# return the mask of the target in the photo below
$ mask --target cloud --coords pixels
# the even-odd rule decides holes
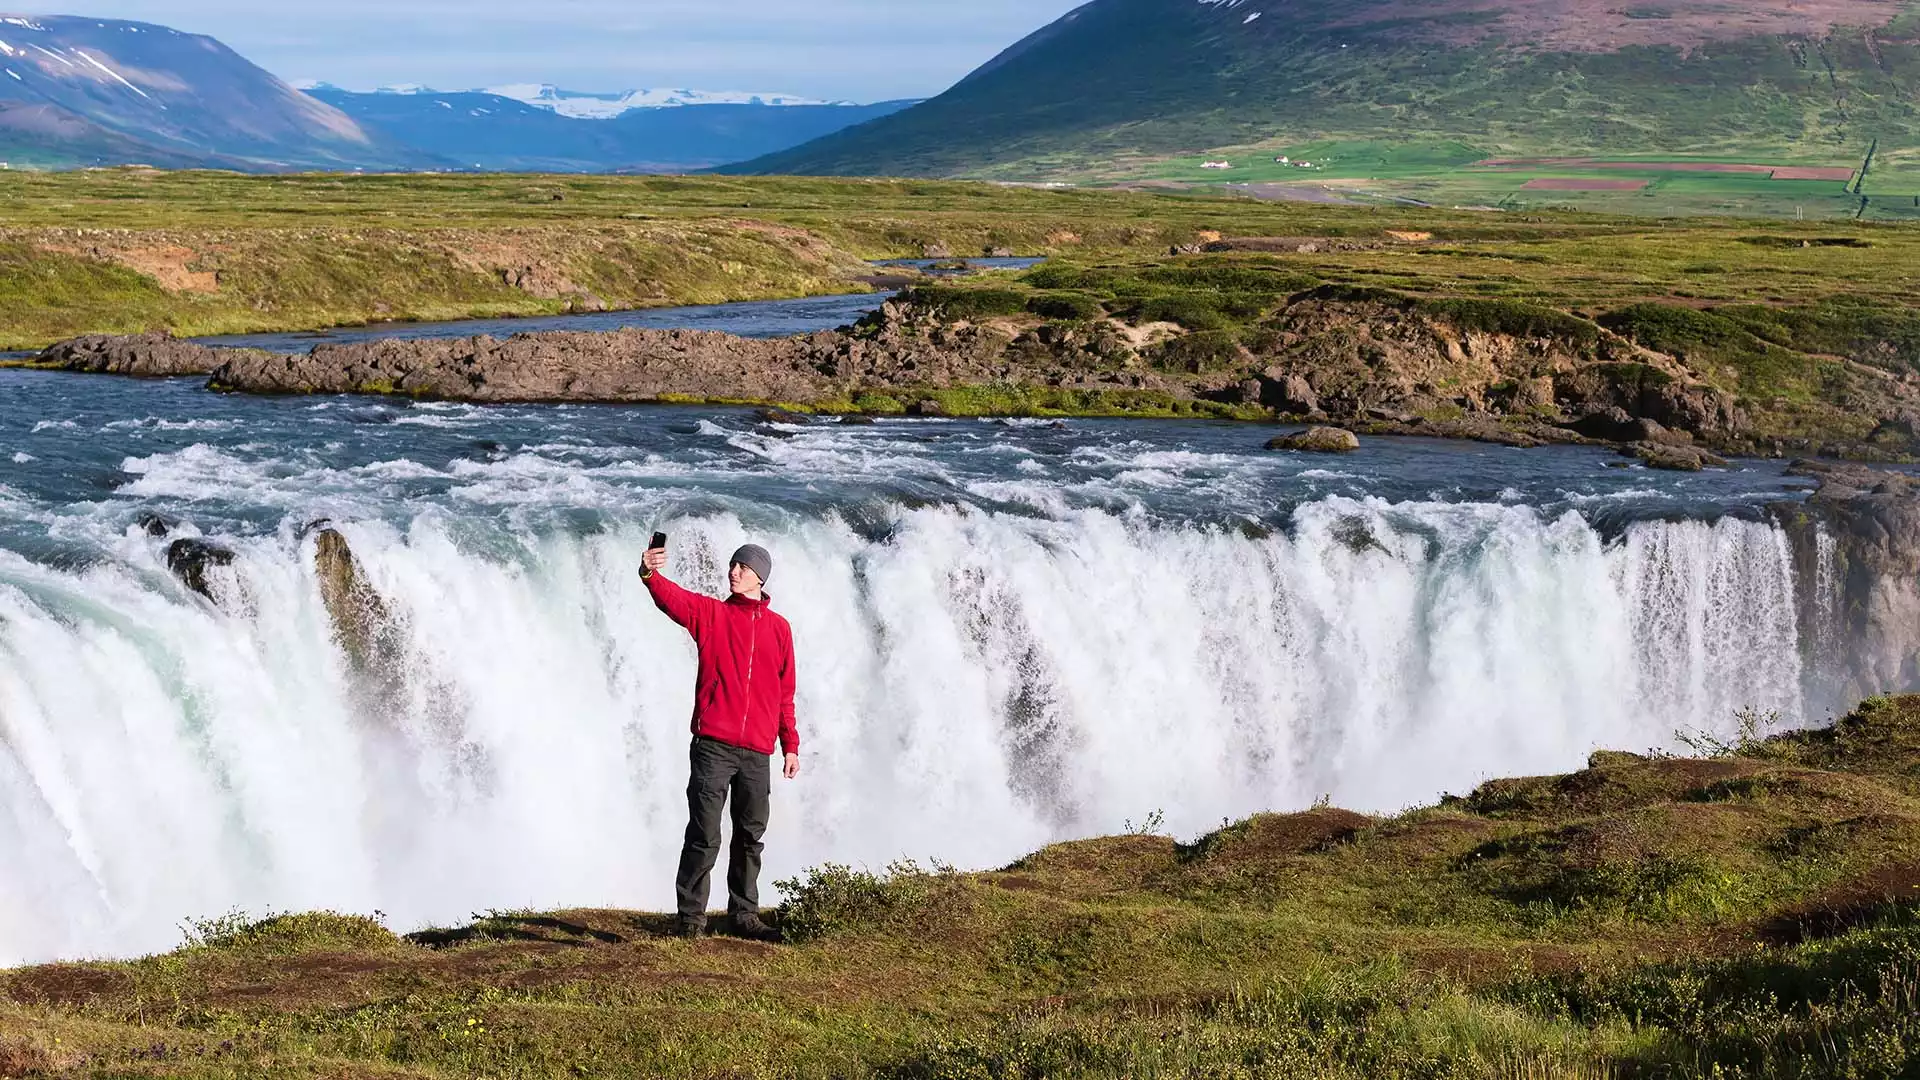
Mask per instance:
[[[496,0],[278,0],[93,0],[87,14],[147,21],[215,36],[257,63],[288,79],[319,79],[355,88],[410,82],[450,89],[539,80],[590,91],[665,86],[768,91],[860,100],[931,96],[1017,40],[1079,4],[1079,0]]]

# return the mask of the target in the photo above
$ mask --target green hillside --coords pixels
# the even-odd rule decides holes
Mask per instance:
[[[734,168],[759,173],[1019,176],[1102,172],[1114,163],[1229,146],[1296,143],[1326,137],[1452,140],[1496,154],[1765,153],[1770,161],[1853,162],[1876,137],[1891,161],[1920,141],[1920,7],[1909,0],[1831,0],[1817,5],[1765,0],[1733,9],[1704,0],[1679,0],[1603,12],[1564,0],[1443,0],[1411,7],[1403,0],[1308,0],[1264,13],[1256,2],[1197,3],[1190,0],[1096,0],[1015,46],[940,97],[894,116]]]

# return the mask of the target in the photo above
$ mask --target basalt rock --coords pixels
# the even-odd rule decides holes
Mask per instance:
[[[230,358],[233,352],[173,338],[164,331],[130,336],[86,335],[58,343],[45,349],[33,359],[32,364],[77,372],[100,373],[139,377],[166,377],[210,374]]]
[[[1278,437],[1268,442],[1267,449],[1290,450],[1326,453],[1347,453],[1360,449],[1360,440],[1351,432],[1342,429],[1326,427],[1314,427],[1297,434]]]
[[[320,531],[315,538],[314,562],[323,602],[333,625],[335,639],[357,672],[389,680],[396,677],[398,664],[394,624],[383,600],[364,575],[344,535],[330,528]]]
[[[1771,511],[1790,535],[1802,589],[1802,641],[1819,655],[1808,657],[1822,684],[1814,689],[1823,704],[1839,708],[1872,694],[1906,691],[1920,686],[1920,482],[1908,475],[1835,462],[1794,462],[1789,474],[1816,478],[1821,484],[1805,503],[1778,503]]]
[[[1674,471],[1698,472],[1708,467],[1725,468],[1729,463],[1724,459],[1695,447],[1651,442],[1640,442],[1623,447],[1621,452],[1626,455],[1634,456],[1650,468]]]
[[[186,587],[210,600],[218,602],[209,573],[213,568],[230,566],[236,559],[234,551],[202,539],[185,538],[174,541],[168,548],[166,554],[168,568]]]

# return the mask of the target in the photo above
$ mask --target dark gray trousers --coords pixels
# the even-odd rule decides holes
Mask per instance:
[[[759,913],[758,881],[764,844],[762,840],[770,815],[771,760],[769,756],[702,736],[693,739],[690,751],[689,820],[677,877],[678,912],[684,917],[705,915],[710,894],[710,877],[720,852],[723,811],[731,796],[732,836],[727,874],[728,914]]]

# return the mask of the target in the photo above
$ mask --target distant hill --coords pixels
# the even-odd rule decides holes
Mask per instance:
[[[567,106],[566,111],[485,91],[443,93],[428,91],[358,93],[322,86],[306,92],[349,116],[366,129],[460,167],[490,171],[635,172],[690,171],[765,155],[901,110],[914,102],[849,105],[695,104],[622,106],[632,95],[567,95],[548,98]],[[600,112],[582,111],[581,100],[604,106]]]
[[[1346,136],[1456,140],[1491,149],[1553,153],[1790,150],[1855,153],[1874,137],[1887,144],[1920,145],[1920,6],[1912,0],[1656,0],[1616,6],[1581,0],[1094,0],[1022,41],[937,98],[891,117],[728,169],[756,173],[944,175],[1068,171],[1129,153],[1165,154],[1264,141]]]
[[[426,156],[370,132],[339,110],[297,91],[212,38],[145,23],[64,16],[0,16],[0,160],[13,166],[58,167],[143,163],[164,167],[207,166],[254,170],[416,167],[433,164]]]

